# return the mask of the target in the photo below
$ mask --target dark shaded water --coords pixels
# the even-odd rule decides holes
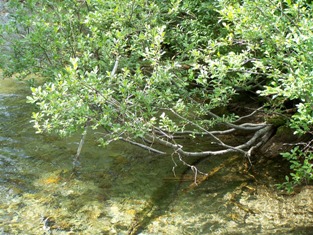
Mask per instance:
[[[243,159],[239,158],[194,189],[187,188],[193,181],[193,174],[180,164],[176,169],[177,177],[175,178],[172,172],[173,163],[170,157],[154,155],[124,143],[115,143],[105,149],[99,147],[91,134],[87,140],[83,149],[80,169],[77,175],[72,174],[72,158],[75,153],[80,136],[64,139],[53,136],[36,135],[30,123],[32,107],[25,103],[25,92],[16,82],[4,80],[0,82],[0,234],[203,234],[241,234],[245,233],[274,234],[306,234],[312,221],[312,200],[310,191],[305,191],[296,198],[287,198],[280,196],[247,175],[241,172]],[[210,158],[200,163],[199,168],[207,172],[222,163],[231,156]],[[288,212],[299,210],[294,203],[306,205],[307,210],[302,210],[302,214],[292,214]]]

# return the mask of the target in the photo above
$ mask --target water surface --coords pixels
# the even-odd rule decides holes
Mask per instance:
[[[24,101],[28,92],[24,85],[12,80],[0,80],[0,234],[144,234],[148,235],[159,234],[274,234],[306,234],[312,227],[312,214],[313,208],[311,189],[307,188],[296,196],[282,196],[271,187],[270,181],[255,177],[244,171],[245,159],[232,155],[208,158],[197,165],[202,171],[209,172],[232,158],[236,159],[218,171],[197,187],[190,187],[194,179],[194,174],[185,166],[178,164],[175,177],[172,171],[174,164],[170,156],[156,155],[118,141],[105,149],[98,147],[94,135],[89,135],[82,152],[80,169],[75,175],[72,169],[72,159],[78,145],[80,135],[65,139],[61,139],[56,136],[37,135],[31,125],[30,118],[33,107]],[[275,164],[269,171],[275,170]],[[189,162],[196,161],[191,158]]]

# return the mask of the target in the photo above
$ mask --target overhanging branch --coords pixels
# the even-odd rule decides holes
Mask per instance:
[[[175,152],[184,156],[189,157],[202,157],[220,155],[229,153],[234,152],[238,152],[243,154],[249,156],[251,155],[251,151],[257,147],[265,141],[268,137],[272,129],[272,125],[266,125],[265,127],[255,132],[255,133],[248,141],[243,144],[236,146],[232,146],[228,145],[223,142],[218,138],[214,136],[214,138],[220,140],[216,143],[225,149],[219,150],[206,151],[196,152],[192,152],[183,150],[183,146],[179,144],[173,142],[171,139],[167,138],[166,139],[159,136],[154,135],[150,134],[147,134],[146,137],[149,141],[165,146],[172,149]]]

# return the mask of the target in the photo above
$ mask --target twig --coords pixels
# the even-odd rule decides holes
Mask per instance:
[[[131,144],[137,146],[138,146],[151,152],[153,152],[159,154],[166,154],[166,153],[153,148],[143,144],[141,144],[137,142],[127,139],[123,138],[124,137],[119,137],[118,139]]]
[[[264,106],[261,107],[255,110],[251,113],[245,116],[243,116],[239,118],[235,121],[234,122],[234,123],[242,121],[244,119],[248,118],[252,116],[256,113],[260,111],[260,110],[264,108]]]
[[[222,135],[229,134],[237,130],[233,129],[227,129],[229,130],[217,131],[200,132],[191,131],[187,131],[175,132],[173,137],[174,139],[176,138],[180,138],[182,136],[190,135],[203,136],[212,135],[210,134],[217,135]],[[167,131],[163,130],[161,131],[165,132]]]
[[[174,158],[174,151],[171,155],[171,158],[174,164],[173,169],[172,167],[172,171],[175,178],[176,177],[176,173],[175,170],[178,165],[177,164]]]
[[[261,129],[268,125],[265,123],[256,124],[252,123],[247,123],[239,125],[237,125],[232,123],[226,122],[222,122],[227,126],[228,126],[237,130],[251,131],[255,130],[256,131]],[[212,117],[218,119],[220,119],[221,118],[217,115],[209,111],[208,110],[208,114]]]
[[[114,77],[116,73],[118,67],[119,61],[120,56],[117,56],[116,59],[113,69],[111,73],[111,76]]]
[[[185,165],[189,167],[191,167],[189,168],[193,171],[194,175],[194,184],[197,185],[197,179],[198,173],[202,174],[203,175],[207,175],[207,174],[203,172],[198,170],[198,168],[193,165],[188,164],[187,162],[183,160],[182,156],[179,152],[178,154],[177,152],[179,160]]]

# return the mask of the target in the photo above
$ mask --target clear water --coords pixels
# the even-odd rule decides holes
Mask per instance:
[[[268,186],[268,181],[257,180],[242,171],[244,160],[240,157],[195,188],[190,187],[193,181],[193,173],[180,163],[176,169],[177,178],[172,173],[173,163],[171,157],[155,155],[124,143],[115,143],[105,149],[98,147],[94,135],[89,135],[82,152],[81,168],[75,175],[72,170],[72,158],[75,153],[80,137],[79,135],[66,139],[61,139],[55,136],[36,135],[29,121],[33,107],[25,103],[26,91],[22,89],[23,85],[13,81],[3,80],[0,84],[0,234],[182,234],[297,234],[310,234],[313,222],[312,214],[313,206],[310,187],[295,197],[279,195]],[[197,165],[202,170],[208,172],[233,156],[211,157]]]

